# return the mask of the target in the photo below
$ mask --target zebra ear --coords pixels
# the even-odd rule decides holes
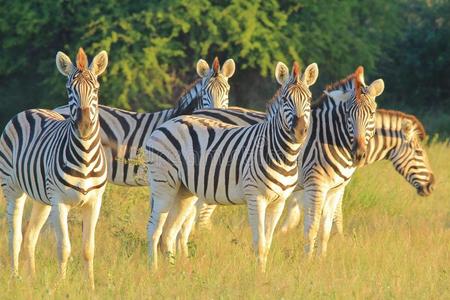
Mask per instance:
[[[56,56],[56,65],[60,73],[65,76],[69,76],[75,68],[73,64],[68,56],[62,52],[59,51]]]
[[[372,82],[368,88],[368,94],[374,98],[382,94],[384,90],[384,82],[382,79],[378,79],[373,82]]]
[[[235,63],[233,59],[230,59],[226,60],[222,67],[221,72],[224,76],[228,78],[232,77],[235,71]]]
[[[209,73],[210,69],[209,65],[208,64],[205,60],[201,59],[197,62],[197,64],[196,69],[199,76],[203,78],[204,77]]]
[[[101,75],[105,70],[108,64],[108,57],[107,52],[103,50],[98,54],[95,56],[89,67],[90,70],[97,76]]]
[[[405,119],[403,119],[401,124],[402,132],[405,138],[408,142],[411,142],[414,136],[415,130],[415,126],[411,120]]]
[[[289,70],[287,66],[283,63],[282,62],[278,62],[276,66],[275,72],[275,76],[277,81],[280,85],[282,85],[288,80],[289,76]]]
[[[318,77],[319,73],[318,65],[316,63],[312,63],[306,68],[304,73],[303,74],[301,79],[308,87],[314,84],[316,81]]]

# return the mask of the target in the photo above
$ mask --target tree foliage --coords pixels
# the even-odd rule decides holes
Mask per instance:
[[[170,106],[181,89],[195,78],[195,63],[200,57],[211,61],[215,55],[222,59],[233,57],[237,64],[237,73],[231,80],[234,104],[245,106],[261,106],[275,91],[272,72],[276,61],[281,60],[289,63],[296,59],[304,64],[318,62],[320,70],[320,81],[316,86],[316,92],[326,83],[339,79],[351,72],[359,65],[365,65],[369,79],[379,76],[386,79],[386,95],[402,102],[408,101],[416,107],[424,107],[431,103],[438,108],[449,101],[448,78],[445,72],[449,65],[448,45],[449,37],[449,5],[448,1],[337,0],[321,1],[229,0],[225,1],[205,0],[133,1],[129,0],[69,1],[12,1],[0,0],[1,7],[0,16],[0,90],[0,118],[3,123],[20,110],[33,107],[51,107],[66,103],[64,80],[56,70],[54,59],[57,51],[61,50],[73,58],[79,46],[83,46],[91,58],[102,49],[109,51],[110,63],[100,89],[102,103],[127,109],[152,111]]]

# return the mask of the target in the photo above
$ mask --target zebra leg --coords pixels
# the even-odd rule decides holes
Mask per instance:
[[[321,250],[320,252],[321,256],[326,256],[328,241],[329,241],[330,233],[332,228],[333,220],[338,202],[342,199],[343,194],[345,187],[340,187],[335,190],[330,191],[327,196],[327,198],[324,205],[322,219],[322,231]]]
[[[9,228],[9,250],[11,258],[11,262],[12,272],[13,276],[19,276],[19,256],[23,237],[22,236],[22,225],[23,213],[26,197],[26,193],[18,194],[18,195],[12,192],[8,193],[5,193],[5,197],[7,200],[7,216]]]
[[[24,241],[24,249],[27,257],[28,265],[28,269],[32,277],[35,278],[35,250],[38,238],[42,228],[48,218],[51,210],[51,206],[34,201],[30,219],[27,228],[25,232]]]
[[[183,257],[187,258],[189,256],[188,249],[188,245],[189,237],[193,230],[195,223],[197,215],[197,209],[195,204],[190,210],[187,217],[180,230],[177,237],[177,251],[179,251]]]
[[[95,289],[93,265],[95,249],[95,230],[99,215],[102,201],[102,192],[97,198],[85,204],[82,209],[82,215],[83,221],[82,231],[83,255],[85,267],[86,276],[90,287],[93,291]]]
[[[149,258],[149,262],[152,266],[155,271],[158,267],[158,261],[157,257],[158,245],[163,229],[164,224],[167,218],[173,199],[167,198],[164,199],[158,198],[154,195],[152,189],[152,210],[147,226],[147,231]]]
[[[314,186],[310,188],[305,189],[304,208],[304,231],[306,239],[305,252],[310,259],[314,251],[315,244],[320,224],[321,217],[322,213],[323,204],[326,197],[327,191],[320,187]]]
[[[343,237],[343,217],[342,206],[343,194],[344,194],[343,192],[340,200],[338,201],[333,221],[336,227],[338,235],[342,237]]]
[[[198,198],[192,195],[185,195],[183,191],[183,195],[178,195],[169,212],[169,214],[164,226],[162,234],[162,248],[172,262],[175,254],[175,246],[177,234],[179,233],[182,225],[185,221],[192,209],[194,205]]]
[[[294,191],[290,197],[288,199],[288,203],[289,203],[287,211],[287,215],[285,220],[281,228],[281,232],[284,234],[298,226],[300,222],[301,212],[301,207],[300,203],[302,200],[304,196],[304,192],[305,191],[302,190],[298,191]]]
[[[267,254],[265,230],[265,218],[267,203],[266,199],[260,196],[254,197],[254,196],[247,200],[248,211],[249,217],[249,221],[252,228],[253,242],[253,246],[257,255],[258,265],[261,272],[265,273],[266,264],[267,260]]]
[[[265,232],[267,249],[269,250],[271,245],[275,228],[282,214],[285,204],[285,199],[279,199],[274,202],[270,203],[267,207],[265,225]]]
[[[197,224],[200,229],[204,229],[211,230],[212,226],[211,220],[211,216],[217,207],[217,205],[211,205],[206,203],[202,201],[203,202],[198,201],[200,202],[197,202],[197,213],[198,217]]]
[[[67,264],[71,251],[71,245],[69,237],[68,226],[68,214],[70,210],[70,206],[60,202],[56,202],[53,207],[52,216],[53,221],[56,235],[57,245],[57,249],[59,264],[59,268],[61,279],[65,279],[66,277]]]

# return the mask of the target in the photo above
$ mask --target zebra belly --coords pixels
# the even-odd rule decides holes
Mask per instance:
[[[102,194],[104,190],[106,185],[103,185],[102,187],[95,189],[90,190],[86,193],[73,189],[68,188],[60,192],[56,192],[52,193],[51,198],[58,199],[59,202],[72,206],[83,206],[84,204],[97,199]]]

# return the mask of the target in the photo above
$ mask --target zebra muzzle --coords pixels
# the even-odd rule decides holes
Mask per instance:
[[[428,183],[425,184],[418,187],[417,192],[420,196],[424,196],[424,197],[428,196],[434,191],[435,179],[434,174],[430,174],[430,177]]]
[[[297,143],[302,143],[305,139],[307,135],[308,129],[308,125],[304,116],[303,116],[299,118],[297,116],[294,120],[294,131],[295,139]]]
[[[352,148],[351,154],[352,156],[352,160],[355,166],[359,166],[360,165],[364,162],[366,155],[366,146],[364,142],[364,138],[356,138],[354,142]]]
[[[90,118],[90,111],[89,107],[85,107],[87,108],[78,108],[77,113],[77,119],[76,121],[77,127],[81,137],[85,137],[89,135],[92,127],[92,122]]]

